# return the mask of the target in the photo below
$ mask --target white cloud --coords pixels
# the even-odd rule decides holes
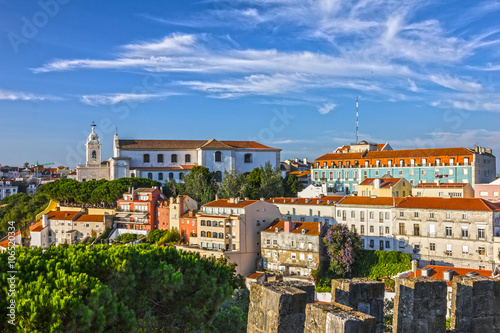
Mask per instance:
[[[86,95],[82,96],[81,101],[86,104],[94,106],[99,105],[113,105],[122,102],[143,102],[154,99],[159,99],[174,95],[180,95],[177,93],[172,93],[150,94],[144,94],[122,93],[115,94],[93,95]]]
[[[56,96],[48,95],[37,95],[30,93],[14,91],[2,90],[0,90],[0,100],[21,101],[58,101],[63,99],[61,98]]]
[[[430,80],[444,87],[455,90],[459,91],[468,92],[479,92],[483,89],[482,85],[474,81],[470,78],[463,79],[452,77],[448,75],[445,76],[441,75],[431,75]]]
[[[409,86],[409,90],[413,92],[419,92],[420,90],[417,86],[413,80],[409,79],[408,80]]]
[[[186,53],[192,50],[192,48],[196,41],[196,37],[194,35],[182,34],[173,34],[173,35],[164,37],[162,40],[154,42],[144,42],[136,44],[123,45],[124,52],[124,56],[129,57],[150,57],[156,55],[165,55]]]
[[[325,103],[321,106],[318,107],[318,112],[323,115],[330,113],[336,106],[336,104],[330,102],[326,102],[328,103]]]
[[[312,143],[315,141],[307,140],[289,139],[285,139],[281,140],[276,140],[271,143],[272,144],[288,144],[305,143]]]

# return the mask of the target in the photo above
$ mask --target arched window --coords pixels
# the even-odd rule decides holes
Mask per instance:
[[[135,173],[131,173],[130,175],[132,178],[135,177]]]
[[[94,149],[91,154],[91,158],[94,159],[96,159],[96,152]]]
[[[213,221],[213,227],[217,227],[218,223],[217,221]]]
[[[224,234],[221,232],[219,232],[219,238],[222,239],[224,238]]]
[[[173,163],[177,163],[177,154],[172,154],[171,157],[171,162]]]
[[[169,174],[169,179],[173,179],[174,177],[174,175],[171,171]]]
[[[211,226],[211,221],[209,220],[207,220],[207,226]]]
[[[222,180],[222,175],[221,171],[216,171],[215,176],[217,182],[221,182]]]
[[[158,175],[158,180],[163,180],[163,174],[161,171]]]
[[[207,237],[212,237],[212,234],[209,230],[207,233]]]
[[[164,161],[164,155],[162,154],[158,154],[157,157],[157,162],[159,163],[163,163]]]
[[[179,179],[182,180],[184,179],[184,173],[181,172],[179,175]]]
[[[215,162],[221,162],[222,160],[222,153],[220,151],[216,151],[215,154]]]
[[[252,154],[248,153],[244,155],[244,163],[252,163]]]
[[[151,173],[152,172],[148,173],[148,178],[151,179],[153,178],[153,174]]]
[[[190,154],[186,154],[185,157],[185,163],[190,163],[191,161],[191,156]]]
[[[206,222],[205,224],[205,220],[201,220],[201,226],[205,226]]]
[[[214,232],[213,234],[213,238],[218,238],[218,236],[217,232]]]
[[[144,154],[143,157],[143,163],[149,163],[150,161],[150,155],[148,154]]]
[[[201,231],[201,237],[205,237],[206,234],[205,231]]]

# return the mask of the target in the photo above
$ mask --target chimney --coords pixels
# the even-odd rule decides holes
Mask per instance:
[[[174,197],[170,197],[169,200],[170,205],[172,205],[174,202]]]
[[[376,189],[380,188],[381,183],[381,179],[377,179],[379,178],[373,180],[373,182],[374,188],[378,188]]]
[[[245,197],[244,200],[247,201],[249,200],[249,197]]]
[[[265,201],[265,199],[266,198],[262,197],[261,196],[260,201]]]
[[[411,263],[412,270],[415,275],[416,278],[417,266],[417,260],[412,260]]]
[[[436,183],[439,187],[440,183],[440,179],[437,179],[436,182]]]
[[[132,200],[135,200],[134,194],[135,190],[134,186],[133,188],[132,186],[131,192],[132,196]]]
[[[307,165],[308,161],[307,158],[304,158],[303,161],[303,163]]]
[[[492,150],[493,149],[489,148],[484,151],[488,154],[492,154]]]
[[[451,269],[449,269],[443,272],[443,280],[447,282],[450,282],[453,278],[454,273],[455,275],[455,271]]]
[[[215,201],[218,201],[219,199],[218,194],[216,194],[215,197]]]
[[[42,225],[44,228],[48,226],[48,214],[43,214],[42,219]]]
[[[284,224],[284,231],[287,232],[292,232],[295,228],[295,223],[290,221],[285,221]]]

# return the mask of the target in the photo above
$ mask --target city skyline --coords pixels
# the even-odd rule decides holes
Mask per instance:
[[[0,60],[0,106],[2,122],[0,163],[20,166],[25,162],[53,162],[71,167],[85,161],[84,144],[94,120],[103,145],[103,160],[112,156],[112,138],[117,126],[120,139],[189,139],[254,140],[269,146],[283,149],[282,160],[296,157],[314,159],[340,146],[354,142],[356,99],[359,95],[360,130],[359,140],[390,143],[393,148],[472,147],[476,144],[492,148],[494,156],[500,147],[498,80],[500,35],[495,19],[500,9],[500,2],[487,1],[471,4],[456,1],[438,5],[430,1],[374,2],[360,1],[344,4],[339,1],[210,1],[174,3],[150,3],[120,2],[118,7],[112,3],[64,1],[53,0],[29,3],[4,3],[0,16]]]

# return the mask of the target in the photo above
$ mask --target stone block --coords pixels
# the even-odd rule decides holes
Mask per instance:
[[[446,303],[447,287],[446,282],[428,277],[420,277],[416,278],[396,278],[396,293],[394,307],[394,318],[393,324],[394,332],[409,332],[438,333],[446,331]]]
[[[304,327],[304,333],[320,333],[327,332],[350,333],[376,333],[376,319],[369,315],[356,311],[351,308],[335,302],[330,304],[318,303],[308,304],[306,308],[306,321]]]

